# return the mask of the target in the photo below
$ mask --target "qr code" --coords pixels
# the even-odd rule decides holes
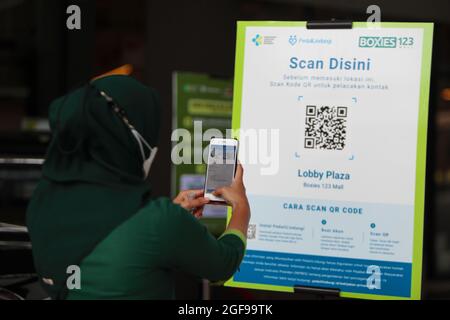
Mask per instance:
[[[251,240],[256,238],[256,224],[250,224],[248,227],[247,237],[250,241]]]
[[[305,138],[304,145],[306,149],[312,149],[343,150],[346,144],[347,130],[347,107],[337,106],[338,107],[308,105],[306,108]]]

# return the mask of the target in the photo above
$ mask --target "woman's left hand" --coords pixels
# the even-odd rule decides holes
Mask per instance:
[[[177,204],[189,211],[196,217],[199,218],[202,216],[203,210],[205,204],[209,203],[209,199],[204,197],[204,190],[184,190],[186,191],[181,191],[175,199],[173,199],[173,203]]]

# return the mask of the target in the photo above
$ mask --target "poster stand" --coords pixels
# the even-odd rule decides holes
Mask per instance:
[[[340,289],[334,288],[304,286],[294,285],[294,293],[298,293],[307,294],[314,296],[319,300],[324,300],[327,298],[340,298]],[[353,22],[344,20],[337,20],[333,19],[328,21],[308,21],[306,25],[306,29],[353,29]]]
[[[340,20],[332,19],[328,21],[308,21],[306,24],[306,29],[352,29],[353,27],[353,22],[348,20]]]
[[[317,297],[316,298],[316,300],[324,300],[328,298],[335,299],[340,298],[340,294],[341,290],[336,288],[315,287],[305,286],[296,286],[298,285],[294,286],[294,294],[306,294]]]

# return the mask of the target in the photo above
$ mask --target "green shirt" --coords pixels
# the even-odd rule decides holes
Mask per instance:
[[[208,279],[212,281],[221,281],[229,279],[235,272],[241,263],[245,250],[245,237],[238,230],[228,230],[218,239],[214,238],[202,224],[188,212],[168,199],[158,199],[151,202],[109,234],[104,240],[99,243],[90,255],[85,258],[80,265],[81,275],[81,290],[73,289],[67,294],[67,299],[175,299],[174,270],[180,270],[195,276]]]

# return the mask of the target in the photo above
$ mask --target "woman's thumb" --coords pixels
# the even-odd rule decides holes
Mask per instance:
[[[213,193],[214,196],[221,196],[223,194],[224,190],[223,188],[220,188],[216,189]]]

